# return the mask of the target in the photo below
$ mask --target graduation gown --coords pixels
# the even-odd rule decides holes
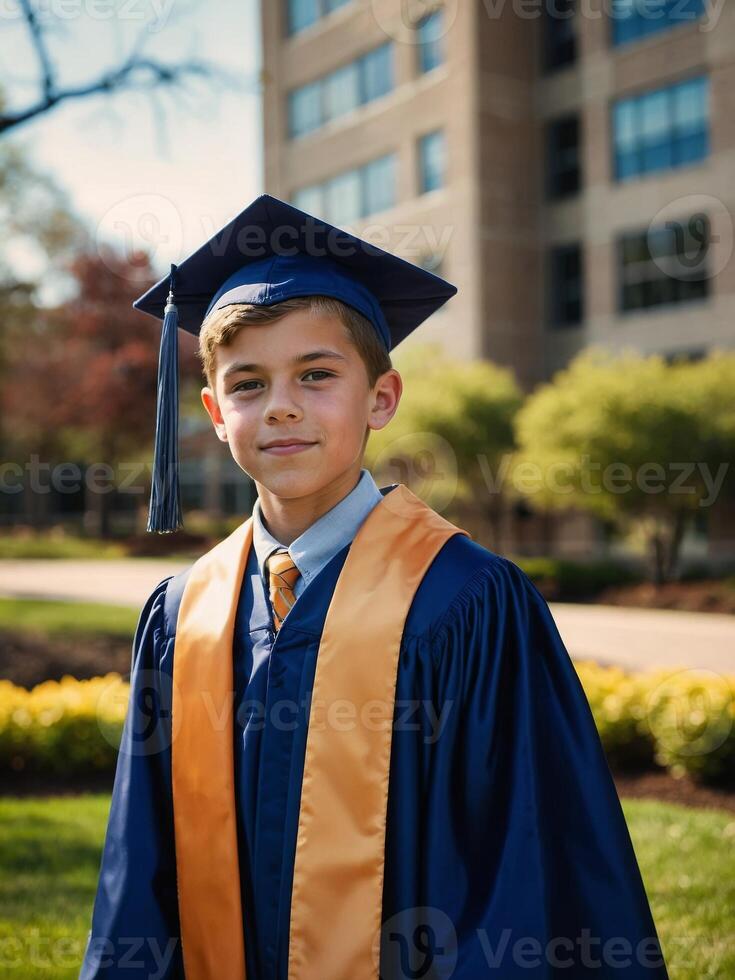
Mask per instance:
[[[662,980],[667,975],[627,826],[586,697],[543,597],[521,569],[460,533],[447,538],[418,585],[402,631],[396,677],[385,830],[384,872],[375,972],[386,980],[402,978],[563,977],[586,975]],[[302,593],[275,637],[252,548],[242,579],[233,635],[233,754],[238,863],[247,980],[289,980],[289,929],[311,695],[325,622],[350,546],[337,553]],[[135,976],[184,978],[174,827],[171,751],[177,721],[172,715],[176,628],[189,570],[160,582],[144,605],[134,639],[130,700],[117,767],[90,933],[80,979]],[[319,922],[325,950],[341,941],[329,920]],[[335,972],[323,980],[355,980]]]

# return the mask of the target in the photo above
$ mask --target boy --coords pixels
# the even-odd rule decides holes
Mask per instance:
[[[362,462],[367,435],[389,423],[401,398],[401,381],[388,352],[457,291],[449,283],[265,194],[134,305],[158,316],[169,291],[162,343],[151,527],[173,530],[179,523],[175,463],[175,338],[178,325],[198,334],[206,380],[201,399],[219,436],[259,492],[251,518],[185,572],[160,582],[142,610],[134,642],[130,697],[82,978],[144,976],[213,980],[366,980],[429,977],[667,977],[625,820],[584,693],[543,598],[519,567],[475,543],[400,484],[378,488]]]

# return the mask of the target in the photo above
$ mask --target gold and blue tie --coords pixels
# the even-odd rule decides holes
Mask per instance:
[[[294,604],[296,600],[294,589],[295,583],[301,574],[286,549],[280,549],[271,554],[265,563],[269,574],[269,584],[270,598],[273,611],[274,630],[278,631],[287,614]]]

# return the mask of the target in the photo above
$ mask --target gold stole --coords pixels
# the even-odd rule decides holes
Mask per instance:
[[[442,517],[400,483],[372,509],[351,544],[329,606],[319,647],[310,711],[300,805],[291,903],[288,980],[378,980],[385,834],[397,670],[403,628],[417,588],[435,556],[452,535],[467,533]],[[252,542],[252,517],[195,563],[186,582],[178,615],[174,658],[172,720],[172,769],[175,842],[182,949],[187,980],[246,980],[234,785],[233,722],[234,697],[232,651],[235,618],[242,581]],[[349,723],[329,721],[340,704],[349,706]],[[314,724],[315,714],[324,707],[327,721]]]

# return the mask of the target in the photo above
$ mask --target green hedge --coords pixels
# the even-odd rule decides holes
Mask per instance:
[[[534,557],[512,556],[512,560],[526,573],[547,598],[571,600],[592,598],[607,587],[630,584],[641,581],[641,575],[617,563],[609,561],[597,561],[586,563],[543,557]]]
[[[0,771],[10,772],[29,771],[71,775],[113,770],[121,737],[130,686],[115,672],[105,676],[81,681],[66,675],[61,681],[46,681],[29,691],[6,680],[0,680]]]

